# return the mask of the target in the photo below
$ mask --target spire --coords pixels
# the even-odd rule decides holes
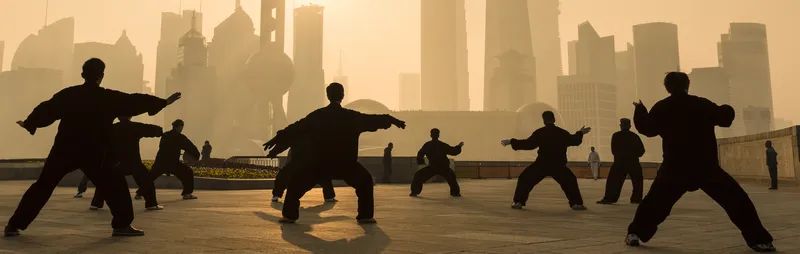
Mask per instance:
[[[235,10],[240,10],[241,8],[241,2],[240,0],[236,0],[235,3]]]
[[[46,0],[45,8],[44,23],[44,27],[46,27],[48,23],[48,16],[49,4],[49,0]]]
[[[192,31],[196,31],[197,30],[196,27],[196,13],[197,13],[196,11],[192,11],[191,25],[191,29]]]

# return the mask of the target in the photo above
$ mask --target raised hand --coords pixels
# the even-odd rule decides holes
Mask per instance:
[[[406,125],[404,121],[394,118],[395,122],[392,124],[399,128],[404,129],[405,129]]]
[[[464,144],[463,140],[462,142],[461,142],[456,146],[460,147],[464,145]]]
[[[182,95],[180,92],[177,92],[171,95],[166,99],[167,103],[167,105],[169,105],[180,99]]]
[[[507,146],[511,144],[511,140],[509,139],[503,139],[505,140],[501,140],[500,143],[503,146]]]
[[[590,129],[592,128],[588,127],[583,126],[579,131],[583,134],[586,134],[590,132],[592,130]]]
[[[640,99],[637,103],[636,101],[632,103],[634,104],[633,105],[636,107],[645,107],[642,101]]]
[[[25,128],[25,124],[24,121],[17,121],[16,124],[23,128]]]
[[[262,145],[265,152],[266,151],[270,149],[271,149],[276,146],[277,142],[274,138],[270,140]]]

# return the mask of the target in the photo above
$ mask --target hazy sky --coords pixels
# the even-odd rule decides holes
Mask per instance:
[[[795,101],[799,91],[800,77],[793,72],[800,57],[800,36],[797,31],[800,24],[800,0],[562,0],[560,24],[564,62],[566,66],[566,42],[577,38],[577,24],[589,20],[601,35],[615,35],[618,50],[632,40],[632,25],[647,22],[664,21],[678,24],[682,67],[687,72],[694,67],[717,66],[716,44],[721,34],[727,32],[729,22],[758,22],[767,24],[773,83],[773,94],[776,117],[800,122]],[[400,72],[419,72],[419,25],[419,0],[286,0],[289,7],[309,2],[319,3],[325,6],[325,68],[328,79],[337,71],[339,51],[344,53],[344,71],[350,78],[350,99],[369,98],[381,101],[391,108],[397,108],[397,78]],[[64,17],[74,16],[76,20],[76,42],[95,41],[112,43],[126,28],[130,38],[144,56],[146,80],[154,80],[155,56],[160,26],[160,13],[167,11],[175,12],[181,9],[202,9],[200,0],[50,0],[49,23]],[[16,47],[24,37],[37,31],[44,24],[45,0],[0,0],[0,40],[6,40],[4,69],[8,69]],[[484,11],[485,0],[466,0],[472,109],[480,109],[482,104]],[[204,16],[204,34],[210,39],[213,35],[213,28],[233,12],[234,0],[206,0],[201,3]],[[243,7],[258,23],[260,0],[242,0]],[[287,51],[291,56],[291,15],[287,15]]]

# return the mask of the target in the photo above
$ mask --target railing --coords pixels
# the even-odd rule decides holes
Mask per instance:
[[[253,165],[267,167],[280,167],[280,160],[276,158],[268,158],[265,156],[234,156],[227,159],[226,162],[231,162],[236,163]]]

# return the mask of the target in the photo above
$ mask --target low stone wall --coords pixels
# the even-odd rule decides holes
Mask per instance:
[[[533,163],[528,161],[490,161],[486,162],[472,161],[455,161],[455,171],[458,177],[463,178],[472,178],[476,179],[489,178],[505,178],[509,179],[518,177],[526,167]],[[592,178],[591,170],[586,162],[569,162],[567,165],[574,174],[579,178]],[[655,177],[660,163],[642,162],[643,174],[645,179],[651,179]],[[602,162],[599,172],[599,178],[607,178],[610,167],[612,162]]]
[[[800,126],[796,126],[788,128],[774,131],[751,135],[719,139],[718,142],[718,152],[722,168],[733,176],[738,179],[746,180],[767,181],[769,176],[766,164],[766,156],[764,144],[767,140],[771,140],[778,154],[778,176],[780,181],[798,184],[800,179],[800,157],[798,154],[798,134]]]

